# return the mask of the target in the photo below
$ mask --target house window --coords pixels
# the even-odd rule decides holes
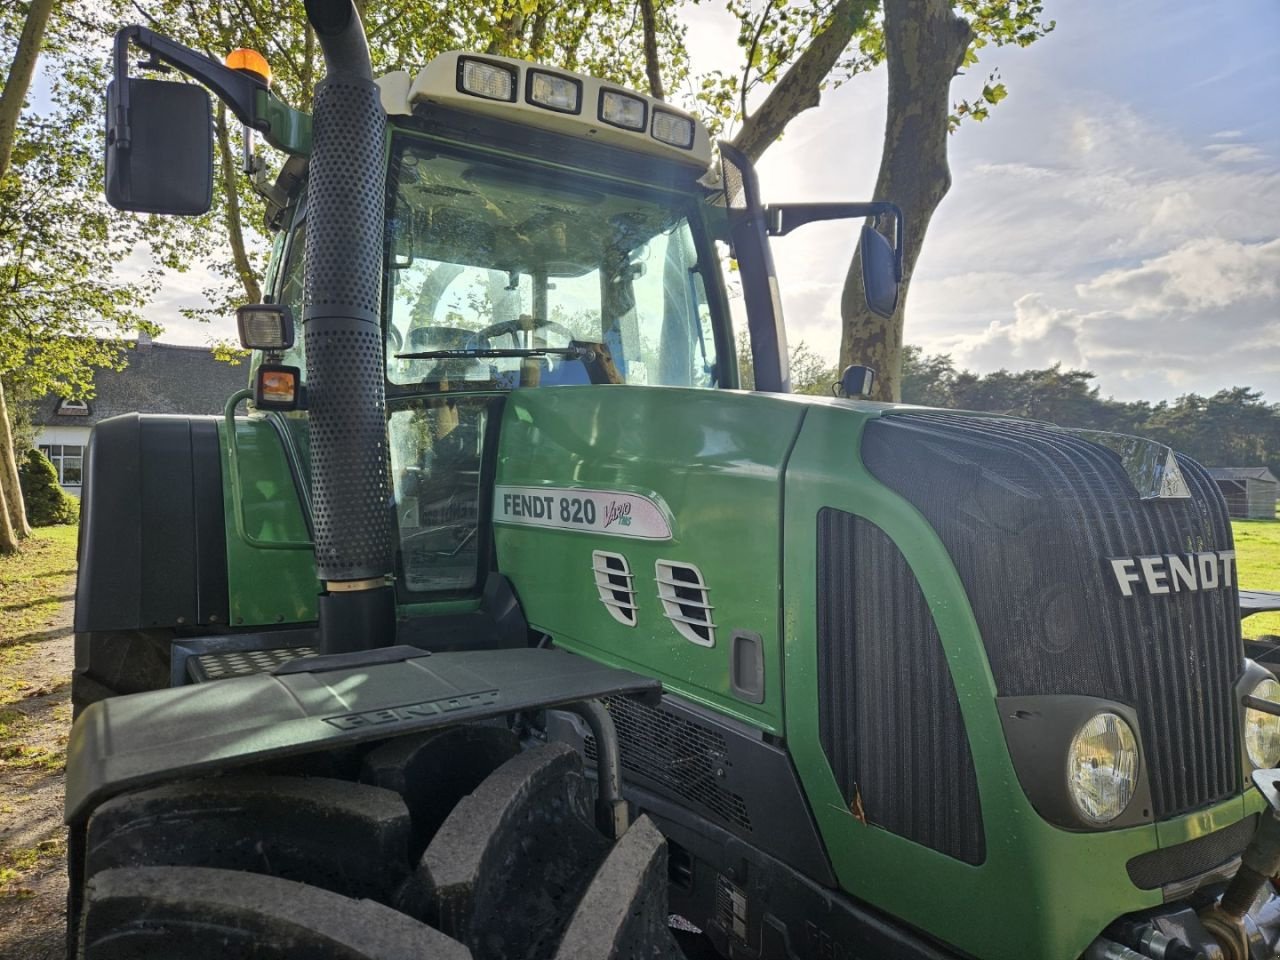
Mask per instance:
[[[90,413],[87,403],[81,400],[75,400],[61,399],[58,403],[56,411],[57,415],[62,416],[86,416]]]
[[[64,486],[80,486],[82,482],[82,467],[83,447],[78,445],[41,444],[38,449],[53,463],[58,475],[59,483]]]

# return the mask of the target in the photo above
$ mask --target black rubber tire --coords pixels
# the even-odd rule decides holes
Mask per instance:
[[[260,776],[215,778],[173,783],[112,798],[95,811],[89,823],[85,853],[85,876],[91,879],[101,871],[122,867],[167,866],[215,867],[263,874],[308,883],[339,894],[390,903],[409,872],[410,817],[400,797],[390,791],[335,779]]]
[[[179,957],[185,960],[295,960],[470,960],[470,954],[461,944],[389,907],[367,900],[353,900],[315,887],[272,877],[225,870],[188,867],[152,867],[107,870],[97,874],[88,884],[78,954],[86,960],[137,960],[141,957]]]
[[[431,732],[420,736],[401,738],[382,745],[366,756],[360,774],[361,782],[394,791],[402,797],[412,816],[411,858],[416,862],[431,839],[460,800],[472,792],[494,771],[521,751],[517,738],[505,727],[464,725]]]
[[[69,941],[91,960],[143,957],[382,957],[382,953],[341,952],[372,947],[360,940],[349,943],[317,920],[331,903],[336,917],[360,908],[375,927],[390,913],[408,932],[430,925],[439,943],[462,943],[474,960],[551,960],[575,915],[581,902],[595,883],[625,893],[627,929],[610,930],[605,941],[620,947],[592,960],[631,956],[637,936],[646,944],[644,956],[678,957],[665,930],[665,847],[655,829],[632,838],[625,848],[643,851],[618,858],[590,815],[592,795],[577,753],[562,743],[522,751],[505,729],[476,726],[384,745],[366,755],[362,776],[394,788],[321,777],[231,776],[177,782],[114,797],[97,808],[72,852]],[[230,952],[201,952],[199,925],[209,916]]]

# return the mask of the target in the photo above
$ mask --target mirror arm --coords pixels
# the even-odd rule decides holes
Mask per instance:
[[[813,222],[834,220],[889,216],[893,222],[893,233],[890,239],[895,253],[895,277],[900,283],[903,273],[904,241],[903,214],[899,205],[889,202],[824,202],[769,205],[764,207],[769,236],[784,236],[801,226]]]
[[[170,65],[208,87],[226,104],[240,121],[250,128],[267,129],[266,121],[257,119],[256,94],[266,90],[266,86],[244,73],[229,68],[213,59],[139,25],[123,27],[116,33],[114,44],[114,66],[116,97],[116,114],[113,118],[114,129],[109,131],[111,144],[118,149],[127,150],[131,142],[129,115],[130,105],[128,91],[130,42],[151,54],[154,60]]]

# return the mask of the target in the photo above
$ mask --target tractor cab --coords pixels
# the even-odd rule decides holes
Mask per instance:
[[[398,543],[397,589],[401,603],[472,594],[484,586],[483,524],[485,492],[492,484],[485,443],[510,391],[530,388],[654,386],[693,388],[737,387],[737,369],[720,262],[729,234],[724,192],[704,185],[711,158],[706,130],[695,120],[658,101],[587,78],[507,59],[450,53],[435,59],[414,81],[401,72],[377,81],[391,122],[386,179],[386,222],[380,319],[390,472]],[[303,176],[286,204],[283,261],[274,278],[273,298],[297,318],[303,314],[308,184]],[[286,415],[295,442],[305,446],[311,429],[305,413]],[[282,358],[307,377],[302,338]]]

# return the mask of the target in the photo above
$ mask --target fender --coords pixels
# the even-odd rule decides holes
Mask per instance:
[[[657,681],[628,671],[606,667],[566,652],[548,649],[469,651],[433,655],[417,648],[400,646],[292,661],[271,673],[122,696],[90,705],[74,724],[68,749],[65,819],[72,827],[83,823],[100,802],[125,790],[168,780],[221,772],[247,763],[340,748],[526,710],[572,704],[613,694],[644,696],[655,703],[662,689]]]

